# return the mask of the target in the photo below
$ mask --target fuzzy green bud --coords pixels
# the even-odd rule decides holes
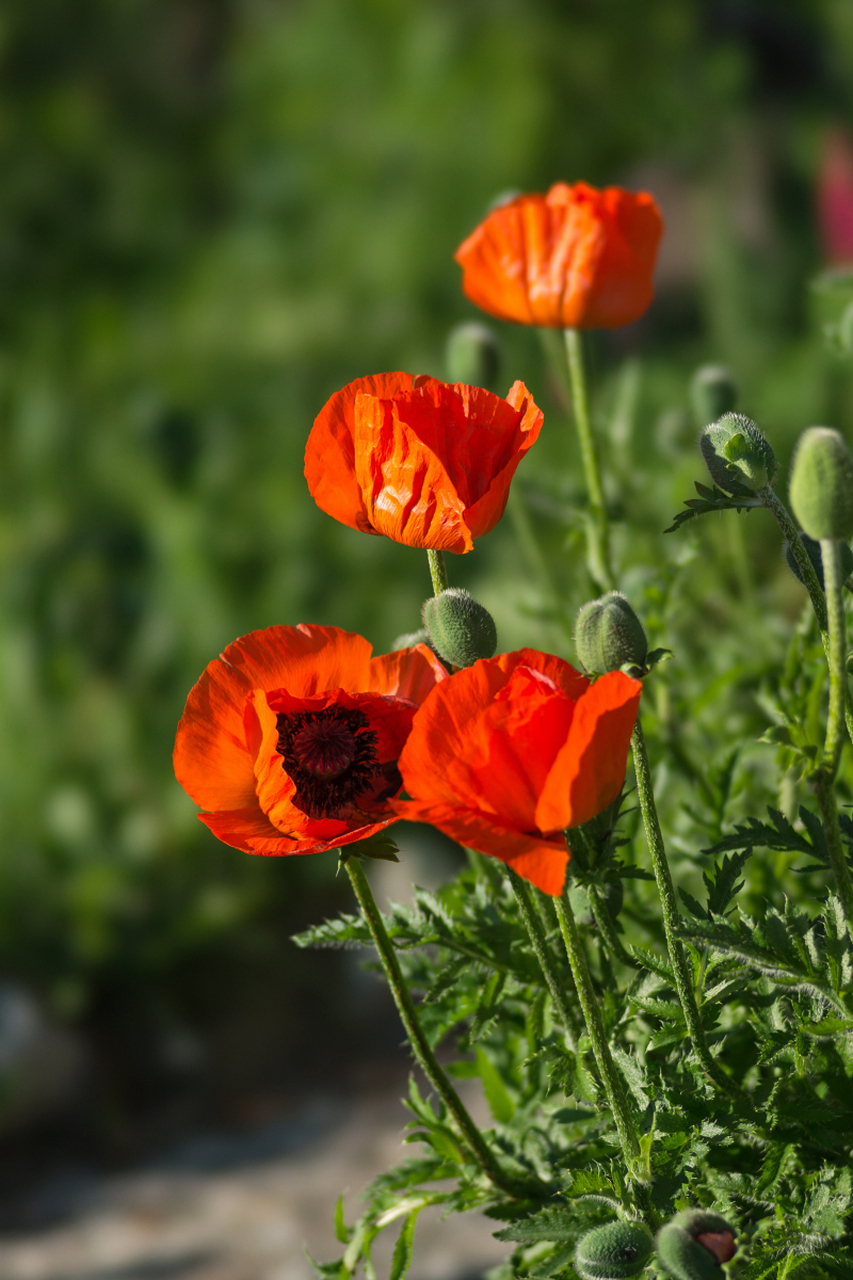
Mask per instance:
[[[643,1270],[651,1255],[653,1244],[651,1232],[643,1223],[632,1221],[621,1221],[607,1224],[590,1231],[579,1240],[574,1255],[574,1268],[584,1280],[621,1280],[639,1275]]]
[[[680,1212],[659,1231],[655,1241],[659,1260],[664,1269],[677,1280],[722,1280],[722,1265],[733,1257],[736,1251],[735,1232],[731,1225],[717,1213],[699,1209],[688,1209]]]
[[[490,389],[496,383],[501,367],[501,350],[495,334],[484,324],[475,321],[458,325],[451,330],[446,341],[445,362],[449,381]]]
[[[426,628],[422,628],[416,631],[401,634],[393,641],[390,652],[392,652],[402,649],[414,647],[419,644],[430,645],[430,638]]]
[[[706,365],[697,369],[693,375],[690,386],[690,399],[698,427],[703,427],[710,423],[714,423],[724,415],[733,411],[737,402],[738,389],[732,373],[728,368],[718,365]]]
[[[574,636],[575,650],[583,667],[589,674],[598,675],[627,666],[645,668],[648,649],[646,636],[641,623],[624,595],[615,590],[582,606],[577,616]]]
[[[807,429],[799,439],[793,463],[789,492],[793,510],[804,531],[812,538],[848,541],[853,535],[853,459],[842,436],[832,428],[818,426]]]
[[[772,485],[776,475],[777,465],[774,453],[767,439],[751,419],[740,413],[726,413],[718,420],[705,427],[699,438],[700,449],[713,481],[725,492],[736,495],[745,489],[753,491]]]
[[[424,602],[422,617],[431,644],[443,660],[457,667],[468,667],[479,659],[490,657],[496,652],[497,636],[494,620],[485,608],[472,598],[465,589],[450,588]]]

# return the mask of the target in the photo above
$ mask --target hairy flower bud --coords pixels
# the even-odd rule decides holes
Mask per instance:
[[[806,430],[800,438],[793,462],[789,493],[794,512],[804,531],[812,538],[848,541],[853,535],[853,459],[842,436],[832,428],[817,426]]]
[[[641,623],[624,595],[615,590],[582,606],[576,618],[574,639],[576,652],[584,669],[591,674],[599,675],[609,671],[618,670],[627,665],[638,668],[645,667],[648,649],[646,636]]]
[[[424,627],[415,631],[398,635],[392,643],[390,652],[392,652],[403,649],[412,648],[420,644],[431,645],[429,635]]]
[[[501,363],[501,352],[498,340],[490,328],[480,322],[467,322],[454,327],[448,335],[445,351],[445,362],[449,382],[466,384],[491,389],[497,381]]]
[[[722,416],[733,411],[737,401],[737,385],[731,372],[728,368],[718,365],[705,365],[697,369],[693,375],[690,386],[690,394],[693,410],[698,426],[703,427],[708,424],[717,422]]]
[[[485,608],[472,598],[465,589],[450,588],[424,602],[422,617],[432,645],[442,659],[456,667],[468,667],[479,659],[492,657],[497,647],[497,635],[494,620]]]
[[[621,1221],[607,1224],[589,1231],[578,1242],[574,1256],[574,1269],[586,1280],[620,1280],[640,1275],[651,1255],[653,1244],[651,1232],[643,1223],[632,1221]]]
[[[700,449],[713,480],[724,491],[735,495],[740,491],[761,489],[773,483],[777,469],[775,455],[765,436],[749,418],[740,413],[727,413],[717,421],[705,427],[699,438]]]
[[[698,1209],[688,1209],[680,1212],[658,1232],[655,1242],[659,1260],[666,1271],[677,1280],[722,1280],[722,1265],[733,1257],[737,1249],[734,1230],[726,1220],[714,1212]]]

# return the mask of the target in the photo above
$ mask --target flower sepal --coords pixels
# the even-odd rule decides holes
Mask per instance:
[[[343,868],[350,857],[363,858],[399,863],[399,845],[384,831],[379,831],[364,839],[341,847],[339,851],[339,866]]]

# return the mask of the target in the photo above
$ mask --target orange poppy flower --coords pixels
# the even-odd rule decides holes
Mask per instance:
[[[483,389],[460,384],[446,384],[432,378],[396,372],[357,379],[332,396],[314,422],[306,447],[305,472],[310,492],[322,510],[353,529],[385,536],[410,546],[463,553],[473,549],[473,539],[490,531],[503,514],[511,480],[522,457],[537,438],[544,418],[523,383],[516,381],[505,400]]]
[[[454,257],[463,269],[463,291],[470,300],[493,316],[518,323],[555,328],[615,328],[637,320],[649,306],[653,297],[652,276],[663,226],[660,212],[651,194],[610,187],[600,191],[580,181],[572,186],[559,182],[545,194],[523,194],[492,210],[458,249]]]
[[[562,892],[568,856],[564,830],[587,822],[617,798],[624,780],[629,744],[640,700],[642,684],[619,671],[605,674],[593,683],[560,658],[526,649],[482,660],[452,676],[432,692],[418,712],[398,765],[411,801],[395,800],[392,807],[403,818],[431,823],[462,844],[503,861],[545,892],[556,896]]]
[[[360,636],[331,626],[273,626],[239,638],[207,666],[188,698],[175,740],[174,767],[179,783],[205,812],[198,815],[221,841],[249,853],[271,856],[312,853],[359,841],[397,820],[387,802],[402,789],[397,762],[419,704],[447,672],[423,644],[371,659],[371,644]]]

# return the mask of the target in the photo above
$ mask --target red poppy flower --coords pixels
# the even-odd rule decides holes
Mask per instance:
[[[538,436],[544,418],[524,385],[516,381],[505,400],[483,389],[462,384],[446,384],[432,378],[396,372],[357,379],[332,396],[317,417],[306,447],[305,472],[310,492],[322,510],[353,529],[383,535],[410,546],[463,553],[473,549],[473,539],[490,531],[503,514],[511,481],[520,460]]]
[[[447,672],[423,644],[371,659],[371,645],[360,636],[331,627],[301,625],[296,627],[275,626],[240,637],[207,667],[190,694],[177,733],[173,764],[179,782],[205,813],[198,815],[220,840],[248,853],[275,856],[321,851],[363,839],[397,820],[387,802],[402,789],[397,762],[418,706]]]
[[[524,194],[492,210],[458,249],[454,258],[463,268],[463,293],[479,307],[498,318],[536,326],[558,328],[616,328],[638,319],[653,300],[652,275],[663,225],[660,212],[652,196],[612,186],[600,191],[580,181],[572,186],[559,182],[545,194]]]
[[[411,801],[394,800],[393,808],[401,817],[434,825],[460,843],[500,859],[551,896],[562,892],[568,855],[563,831],[587,822],[618,797],[624,778],[630,739],[639,704],[642,684],[619,671],[606,674],[593,683],[560,658],[527,649],[479,661],[454,675],[431,693],[418,713],[398,765]]]

